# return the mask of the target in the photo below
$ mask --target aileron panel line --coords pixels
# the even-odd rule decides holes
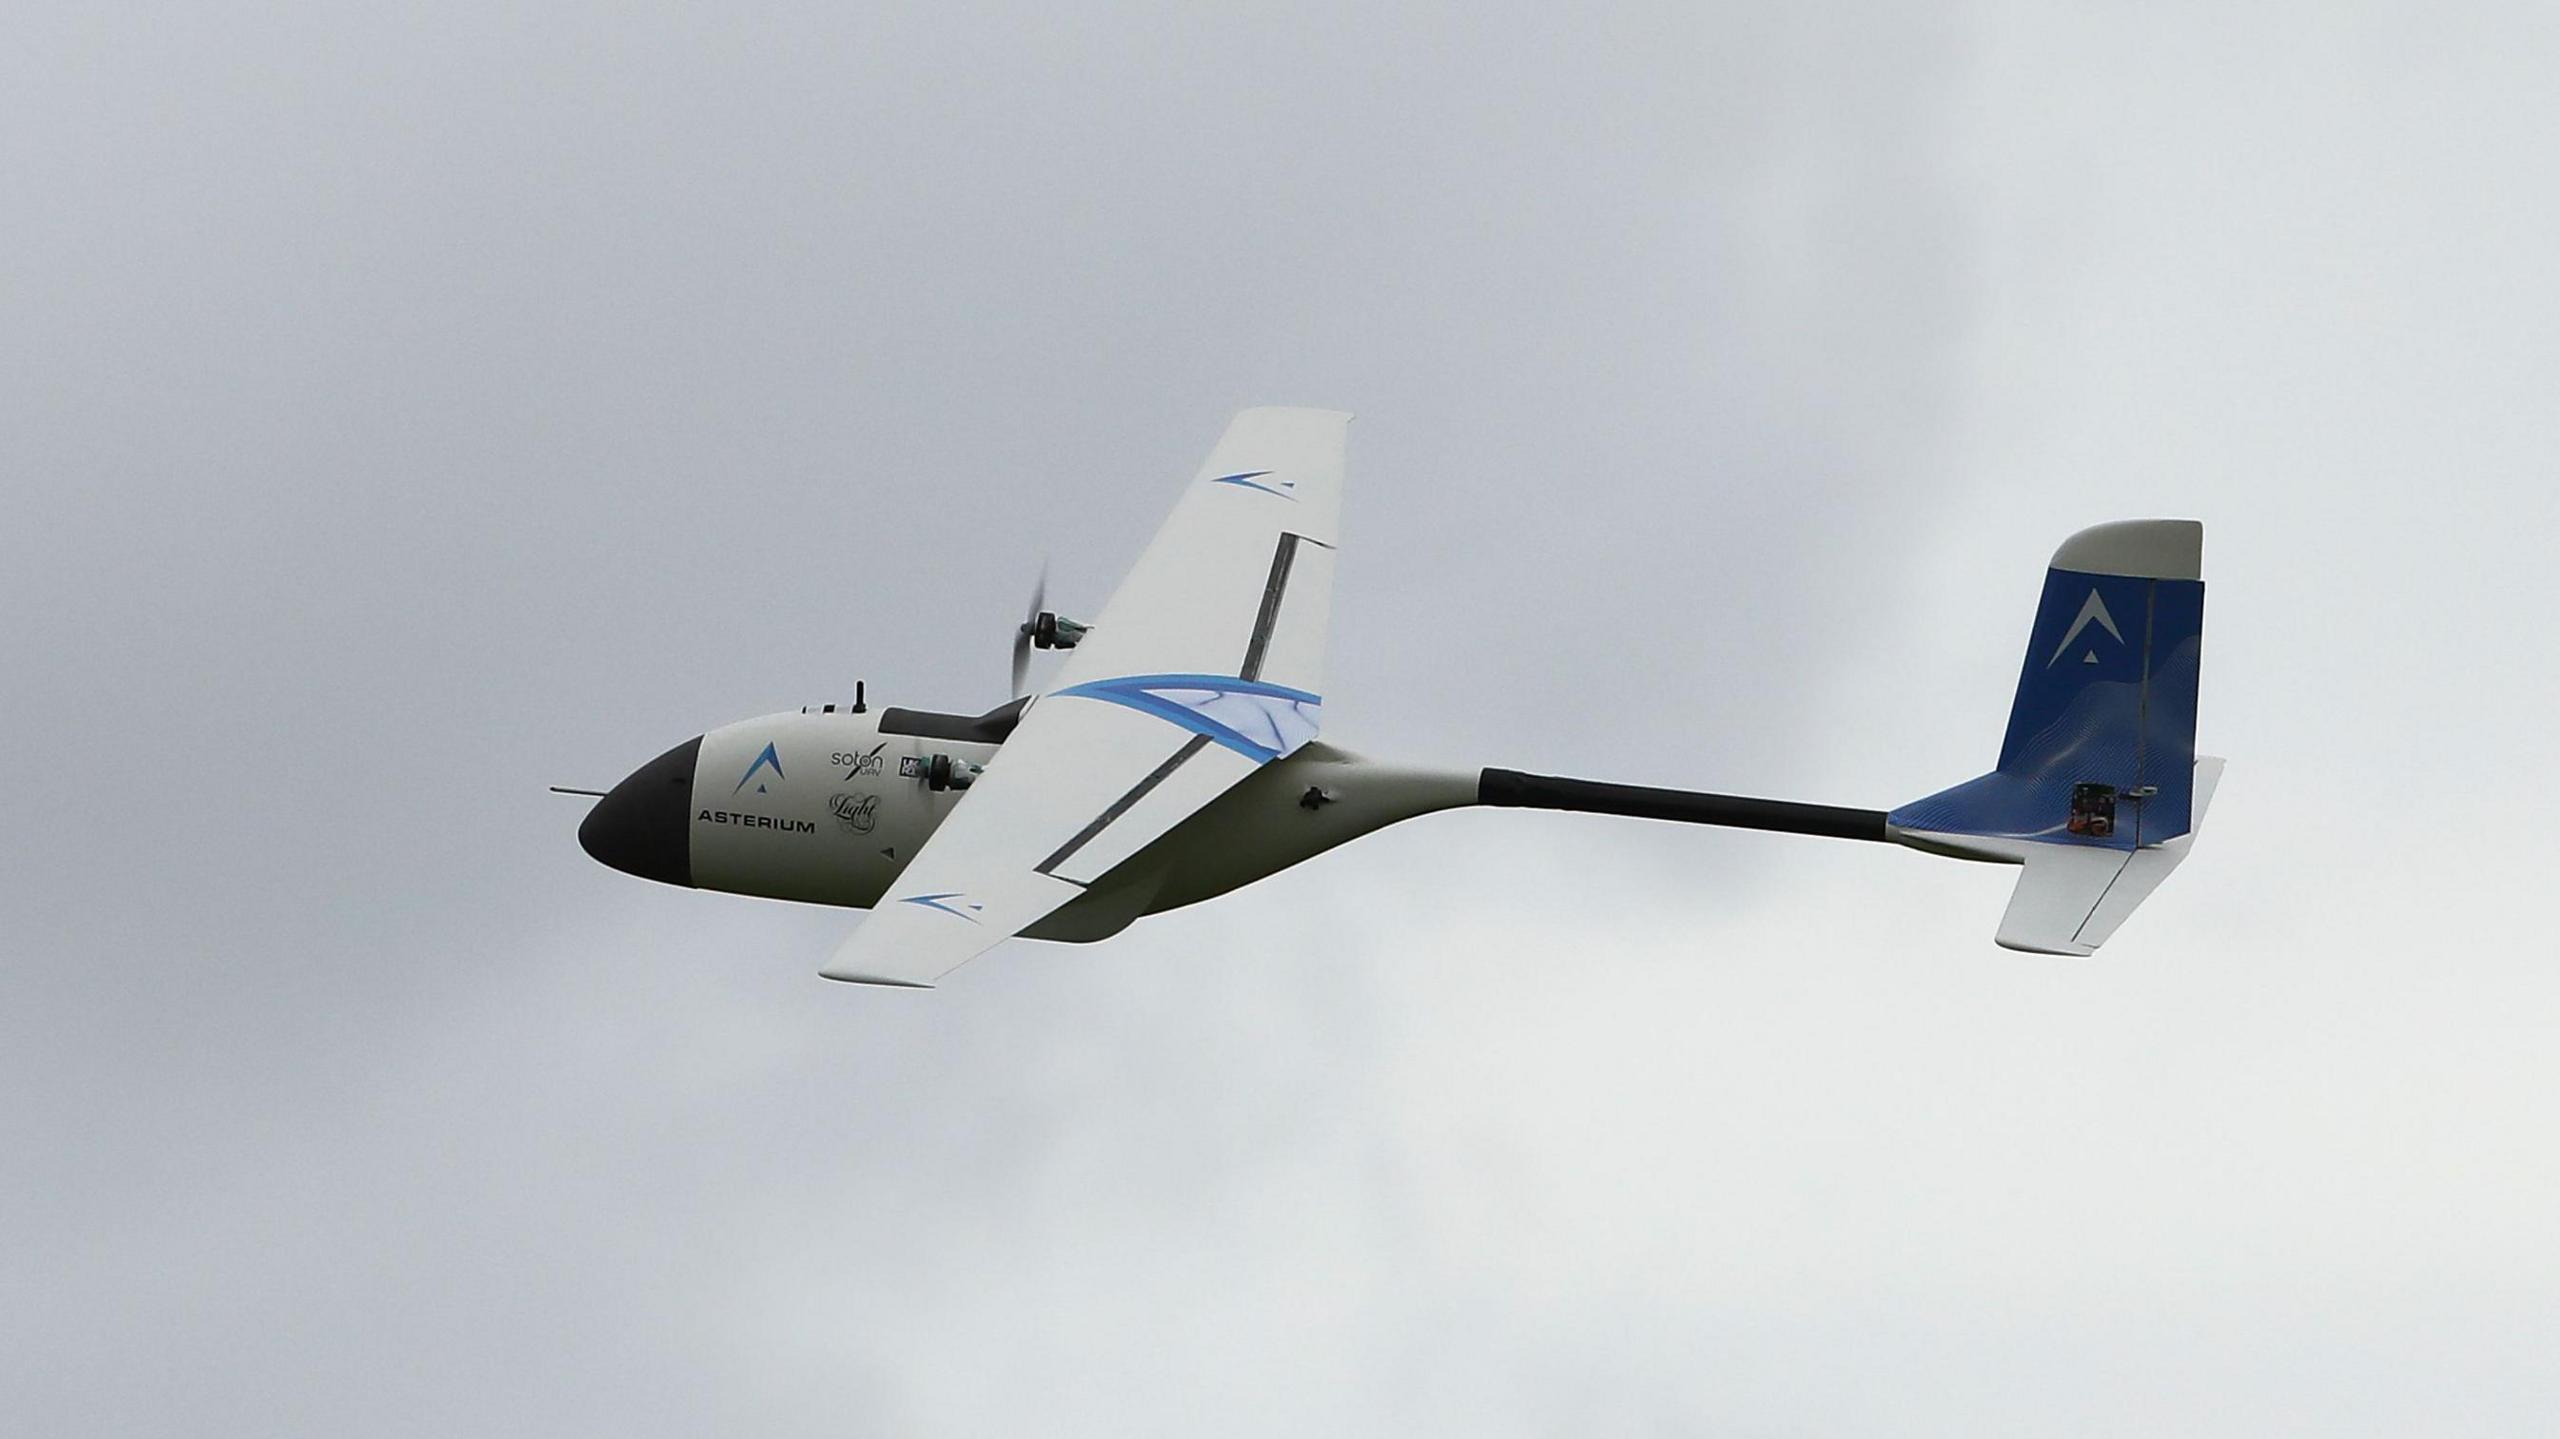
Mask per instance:
[[[1288,578],[1302,536],[1285,532],[1279,539],[1256,619],[1239,672],[1241,679],[1252,680],[1258,677],[1280,609]]]
[[[1086,883],[1055,874],[1057,869],[1169,777],[1210,742],[1207,735],[1196,735],[1098,815],[1081,830],[1035,867],[1036,872],[1081,885]]]

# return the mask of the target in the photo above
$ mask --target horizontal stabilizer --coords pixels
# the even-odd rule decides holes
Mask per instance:
[[[2192,826],[2188,833],[2161,844],[2127,851],[2100,848],[2027,843],[2016,846],[2023,868],[1995,939],[2002,947],[2034,953],[2079,956],[2093,954],[2131,913],[2185,859],[2196,833]],[[2199,827],[2221,773],[2223,760],[2207,757],[2195,761],[2194,820]]]

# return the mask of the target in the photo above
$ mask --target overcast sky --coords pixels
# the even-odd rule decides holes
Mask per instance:
[[[2549,5],[913,7],[268,3],[18,8],[0,58],[0,740],[16,761],[0,843],[0,1407],[25,1434],[2538,1434],[2560,1410],[2560,977],[2550,942],[2560,447],[2560,23]],[[1989,766],[2046,555],[2084,523],[2160,513],[2205,519],[2210,594],[2200,747],[2233,763],[2194,859],[2088,963],[1993,948],[2010,873],[1871,846],[1511,811],[1423,819],[1097,947],[1006,946],[922,996],[829,986],[814,971],[859,915],[654,887],[587,861],[554,783],[599,785],[717,723],[849,696],[970,711],[1003,698],[1006,632],[1045,554],[1062,608],[1096,608],[1236,407],[1268,402],[1355,410],[1327,733],[1361,750],[1887,808]]]

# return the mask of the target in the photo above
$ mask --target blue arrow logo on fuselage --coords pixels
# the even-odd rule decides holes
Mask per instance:
[[[733,790],[733,794],[740,792],[765,768],[770,767],[777,781],[785,778],[774,743],[769,741]],[[759,794],[768,792],[766,786],[757,784]]]

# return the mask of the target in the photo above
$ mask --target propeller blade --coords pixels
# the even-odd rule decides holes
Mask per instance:
[[[1044,608],[1048,563],[1045,556],[1029,604],[1024,623],[1018,627],[1012,642],[1010,696],[1017,699],[1025,696],[1029,662],[1032,646],[1032,626]]]

